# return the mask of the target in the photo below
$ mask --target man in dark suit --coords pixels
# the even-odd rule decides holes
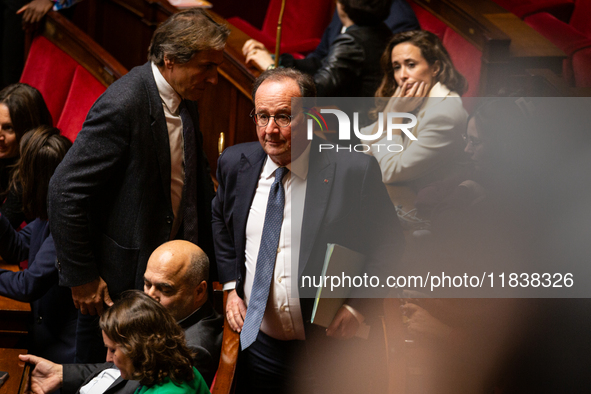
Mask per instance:
[[[142,287],[144,273],[149,256],[156,247],[171,239],[185,239],[201,246],[207,254],[213,256],[211,230],[211,201],[213,190],[209,167],[203,150],[196,101],[200,99],[207,84],[217,84],[217,68],[223,60],[223,49],[230,30],[214,22],[204,11],[193,9],[174,14],[156,30],[149,49],[149,62],[134,69],[110,86],[92,107],[73,147],[56,171],[51,181],[48,200],[51,231],[56,244],[60,285],[71,288],[75,306],[80,309],[76,356],[77,362],[97,362],[104,359],[104,350],[94,315],[101,314],[104,303],[108,304],[124,290]]]
[[[218,366],[222,341],[223,317],[216,313],[208,300],[207,281],[209,270],[209,261],[203,250],[188,241],[175,240],[164,244],[154,251],[149,260],[144,277],[144,292],[165,306],[184,330],[188,346],[195,352],[194,365],[210,386]],[[37,389],[44,389],[40,392],[51,392],[61,386],[62,394],[75,393],[99,375],[102,379],[112,373],[113,364],[108,358],[106,363],[96,364],[55,364],[34,355],[25,355],[20,358],[34,364],[35,368],[32,372],[31,381],[33,392]],[[133,394],[139,385],[139,381],[125,381],[120,376],[104,382],[104,394]]]
[[[323,364],[322,358],[316,358],[327,336],[340,339],[354,337],[362,321],[369,322],[377,315],[372,300],[351,298],[340,308],[326,332],[310,325],[313,299],[305,299],[316,289],[305,289],[298,283],[302,275],[320,275],[328,243],[336,243],[366,255],[365,273],[382,277],[393,269],[402,250],[402,233],[393,207],[388,198],[377,163],[364,155],[348,152],[320,152],[318,140],[306,141],[303,128],[305,121],[301,109],[292,108],[292,97],[315,97],[315,86],[310,78],[293,69],[277,69],[264,72],[256,81],[253,91],[255,106],[253,114],[260,143],[249,143],[229,147],[219,159],[217,177],[219,185],[213,204],[213,228],[219,276],[225,290],[230,290],[226,306],[227,318],[232,329],[241,333],[240,372],[236,390],[244,392],[283,392],[301,383],[306,390],[310,374],[293,365],[295,358],[306,352],[305,363],[316,369]],[[267,227],[276,218],[268,207],[275,206],[275,194],[281,195],[279,222]],[[270,287],[261,301],[259,287],[261,282]],[[271,275],[266,282],[257,274],[261,271]],[[255,321],[261,308],[263,317]],[[343,358],[350,361],[352,353]]]

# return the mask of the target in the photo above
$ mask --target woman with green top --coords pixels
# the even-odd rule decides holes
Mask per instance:
[[[192,351],[187,347],[183,331],[176,323],[174,319],[162,305],[140,291],[133,290],[124,293],[122,297],[100,317],[100,325],[107,350],[107,361],[113,362],[120,372],[123,379],[140,381],[140,385],[134,394],[173,394],[192,393],[201,394],[209,393],[208,387],[200,374],[192,365]]]

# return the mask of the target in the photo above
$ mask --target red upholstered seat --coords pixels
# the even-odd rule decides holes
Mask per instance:
[[[591,47],[587,47],[578,51],[573,54],[571,58],[573,74],[574,85],[577,87],[591,87]]]
[[[78,64],[69,91],[66,102],[58,122],[57,127],[61,130],[62,134],[68,138],[73,142],[81,128],[88,112],[95,101],[106,89],[101,83],[97,80],[85,69]]]
[[[442,21],[428,11],[412,1],[408,1],[412,8],[422,29],[429,31],[435,34],[443,41],[445,32],[449,27]]]
[[[591,13],[591,1],[587,0],[577,0],[572,16],[569,23],[571,26],[591,39],[591,25],[590,21]]]
[[[438,36],[449,53],[452,61],[459,72],[465,77],[468,82],[468,91],[463,94],[463,97],[477,97],[479,94],[479,85],[482,59],[482,52],[434,15],[416,3],[409,1],[423,30],[430,31]]]
[[[314,50],[319,43],[325,29],[329,24],[333,8],[331,0],[291,0],[286,2],[282,26],[281,53],[301,52],[305,53]],[[281,6],[281,0],[271,0],[268,7],[261,31],[257,29],[239,17],[229,18],[228,21],[254,39],[263,43],[269,51],[275,52],[275,45],[278,19]]]
[[[569,56],[574,52],[582,48],[591,45],[591,37],[588,37],[570,25],[560,21],[548,13],[540,13],[524,18],[526,23],[545,37]]]
[[[28,84],[38,89],[41,93],[53,118],[54,124],[56,124],[64,107],[75,71],[78,65],[76,61],[44,37],[40,36],[34,39],[20,81]]]
[[[573,13],[570,24],[564,23],[548,13],[540,13],[532,15],[524,19],[525,22],[549,40],[568,55],[563,64],[563,76],[565,80],[569,85],[577,87],[591,87],[591,28],[589,25],[588,18],[591,12],[591,2],[579,0]]]
[[[443,40],[443,44],[448,51],[452,61],[457,70],[465,77],[468,82],[468,89],[463,95],[463,97],[478,97],[479,93],[479,84],[481,68],[481,62],[482,52],[451,28],[447,28]]]
[[[127,70],[110,55],[64,17],[56,12],[49,12],[43,21],[44,28],[39,30],[42,35],[36,36],[33,40],[28,52],[27,59],[21,78],[21,82],[30,84],[41,92],[53,119],[53,124],[60,129],[63,135],[74,141],[92,105],[113,81],[125,74]]]

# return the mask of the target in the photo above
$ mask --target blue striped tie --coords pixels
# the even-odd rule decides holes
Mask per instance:
[[[285,194],[282,182],[282,179],[289,170],[284,167],[279,167],[275,172],[275,179],[270,189],[261,241],[256,266],[251,296],[240,337],[241,345],[243,351],[247,348],[256,340],[261,324],[266,307],[275,265],[278,245],[282,225],[285,201]]]

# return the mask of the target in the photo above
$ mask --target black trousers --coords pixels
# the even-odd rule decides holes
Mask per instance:
[[[76,363],[90,364],[106,362],[106,350],[99,325],[99,316],[84,315],[78,311],[78,320],[76,332]]]

